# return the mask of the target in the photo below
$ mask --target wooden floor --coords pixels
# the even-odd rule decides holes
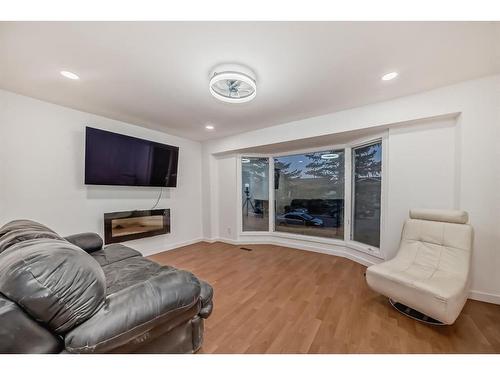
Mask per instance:
[[[201,243],[151,256],[155,261],[191,271],[214,286],[214,311],[205,323],[205,338],[201,353],[500,353],[500,306],[469,300],[461,315],[453,326],[438,327],[421,324],[402,315],[392,308],[385,298],[369,289],[364,278],[365,267],[345,258],[269,245],[248,245],[253,251],[245,251],[236,246],[220,243]]]

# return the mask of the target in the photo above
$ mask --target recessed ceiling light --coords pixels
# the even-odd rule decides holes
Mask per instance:
[[[207,125],[204,127],[208,130],[214,130],[214,126],[212,125]]]
[[[75,80],[79,80],[79,76],[76,74],[72,72],[68,71],[61,71],[60,74],[65,77],[69,79]]]
[[[326,160],[335,159],[339,157],[339,155],[335,153],[329,153],[321,155],[321,158]]]
[[[393,79],[397,77],[399,74],[396,72],[389,72],[391,73],[384,74],[381,79],[384,81],[388,81]]]

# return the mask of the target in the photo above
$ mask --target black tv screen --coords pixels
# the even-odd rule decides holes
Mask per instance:
[[[178,155],[179,151],[178,147],[168,145],[119,134],[90,127],[86,127],[85,162],[85,184],[96,185],[148,186],[163,187],[176,187],[177,181]]]

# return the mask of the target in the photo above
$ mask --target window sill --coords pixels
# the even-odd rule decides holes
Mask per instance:
[[[298,241],[302,241],[312,243],[316,243],[328,245],[341,246],[347,249],[358,251],[383,260],[384,258],[379,248],[378,248],[354,241],[346,241],[337,239],[322,237],[316,237],[297,234],[277,232],[271,232],[239,232],[239,238],[247,236],[263,237],[264,236]]]
[[[325,237],[317,237],[290,233],[274,231],[274,232],[269,233],[271,236],[289,239],[296,240],[326,244],[345,246],[345,242],[344,240]]]
[[[240,231],[239,234],[240,238],[242,236],[272,236],[273,234],[273,232],[267,231]]]
[[[365,253],[380,259],[384,259],[384,258],[379,248],[378,248],[358,242],[354,241],[345,241],[345,246],[348,248]]]

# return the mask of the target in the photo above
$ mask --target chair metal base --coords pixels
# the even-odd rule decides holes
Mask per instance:
[[[432,325],[441,326],[447,325],[446,324],[432,318],[401,303],[395,301],[390,298],[389,297],[389,301],[392,306],[402,314],[420,322]]]

